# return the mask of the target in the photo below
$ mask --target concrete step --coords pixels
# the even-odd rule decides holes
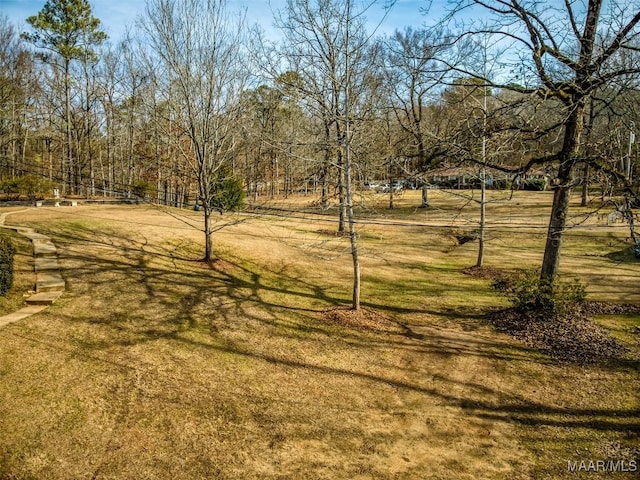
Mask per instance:
[[[21,320],[39,312],[43,311],[48,305],[30,305],[10,314],[0,317],[0,327],[16,321]]]
[[[34,270],[36,274],[36,293],[26,299],[26,306],[19,310],[8,315],[0,316],[0,327],[25,318],[42,311],[61,297],[65,289],[65,282],[59,271],[60,266],[57,257],[57,249],[48,236],[35,232],[31,227],[7,226],[3,225],[7,213],[1,213],[0,218],[0,227],[14,230],[32,241],[34,260]]]
[[[39,240],[50,241],[50,237],[47,236],[33,231],[33,230],[29,231],[26,229],[18,229],[17,232],[33,241],[35,240]]]
[[[29,305],[50,305],[54,303],[64,293],[61,291],[53,291],[49,292],[44,292],[35,294],[29,297],[25,302]]]
[[[59,263],[57,257],[36,257],[34,263],[34,269],[36,272],[49,271],[56,270],[56,271],[60,269]]]
[[[34,249],[33,250],[34,256],[54,256],[57,254],[57,250],[54,244],[49,240],[32,240]]]
[[[43,272],[38,272],[36,275],[36,292],[40,293],[42,292],[61,291],[65,289],[65,282],[59,272],[51,271],[45,271]]]

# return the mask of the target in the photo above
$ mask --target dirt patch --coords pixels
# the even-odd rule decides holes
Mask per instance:
[[[212,269],[218,272],[225,273],[233,272],[237,270],[237,266],[230,262],[222,258],[216,258],[209,262],[201,261],[200,263],[204,266],[208,268]]]
[[[401,333],[403,330],[400,325],[387,315],[381,312],[367,308],[362,308],[355,310],[349,307],[333,307],[321,311],[321,319],[333,323],[358,330],[387,333]]]
[[[604,363],[625,358],[629,352],[625,347],[612,338],[607,330],[593,322],[587,315],[585,311],[575,311],[568,315],[547,318],[525,309],[511,308],[492,314],[489,318],[489,323],[499,330],[508,334],[521,341],[527,345],[564,362],[579,364],[585,364]]]
[[[319,234],[332,237],[338,237],[340,238],[349,237],[350,233],[347,231],[330,230],[326,229],[322,229],[318,230]]]
[[[505,270],[493,267],[481,266],[483,267],[474,266],[468,267],[461,270],[462,273],[469,276],[482,279],[491,280],[493,281],[505,277],[506,273]]]

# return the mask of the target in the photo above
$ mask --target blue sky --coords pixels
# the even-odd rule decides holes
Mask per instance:
[[[123,33],[127,25],[132,25],[137,17],[144,9],[145,0],[90,0],[95,16],[101,20],[104,30],[110,35],[112,43],[116,43]],[[396,29],[402,29],[406,26],[419,27],[428,19],[421,14],[421,8],[429,4],[428,0],[398,0],[379,29],[383,32],[389,34]],[[260,23],[268,33],[272,29],[272,10],[276,10],[284,5],[286,0],[228,0],[230,8],[246,7],[250,23]],[[20,32],[28,29],[25,20],[28,16],[37,14],[44,4],[46,0],[0,0],[0,15],[7,16]],[[384,14],[383,6],[389,0],[379,0],[378,4],[371,9],[367,17],[372,24],[377,24]],[[446,3],[443,0],[435,0],[432,11],[440,15],[442,11],[436,12],[437,5]]]

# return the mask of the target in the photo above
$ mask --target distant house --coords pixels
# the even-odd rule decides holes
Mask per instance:
[[[481,187],[481,170],[479,165],[465,165],[467,166],[446,167],[430,170],[422,174],[405,178],[401,176],[395,177],[391,182],[382,180],[371,180],[363,183],[363,189],[384,193],[392,190],[396,192],[405,189],[418,189],[423,187],[432,188],[455,189],[477,189]],[[531,171],[526,174],[518,175],[487,167],[485,171],[485,186],[490,189],[508,189],[512,188],[527,190],[545,190],[550,182],[550,176],[542,171]]]
[[[550,182],[550,176],[544,172],[540,171],[530,171],[526,174],[521,175],[514,179],[514,187],[517,189],[541,191],[546,190]]]
[[[464,166],[462,167],[451,167],[430,171],[428,178],[429,183],[439,188],[468,189],[481,187],[481,181],[480,169],[476,166]],[[487,188],[501,189],[508,188],[511,184],[511,175],[494,169],[486,169],[485,178],[485,184]]]
[[[479,166],[462,166],[460,167],[450,167],[434,170],[428,173],[427,181],[432,185],[439,188],[466,189],[481,188],[481,176]],[[540,190],[545,190],[549,182],[549,176],[543,172],[530,172],[525,175],[520,175],[516,177],[512,174],[495,169],[487,168],[485,172],[485,186],[490,189],[504,189],[513,187],[517,189]]]

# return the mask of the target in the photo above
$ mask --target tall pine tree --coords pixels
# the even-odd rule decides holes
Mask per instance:
[[[63,192],[69,186],[72,193],[77,193],[81,180],[81,171],[78,159],[74,158],[72,146],[71,118],[71,65],[74,60],[96,56],[93,48],[102,44],[107,38],[107,34],[100,29],[100,20],[93,16],[91,6],[87,0],[47,0],[41,11],[36,15],[28,17],[26,21],[33,28],[32,32],[23,33],[22,37],[38,48],[42,50],[39,55],[44,61],[62,70],[64,82],[64,100],[65,156],[62,171]]]

